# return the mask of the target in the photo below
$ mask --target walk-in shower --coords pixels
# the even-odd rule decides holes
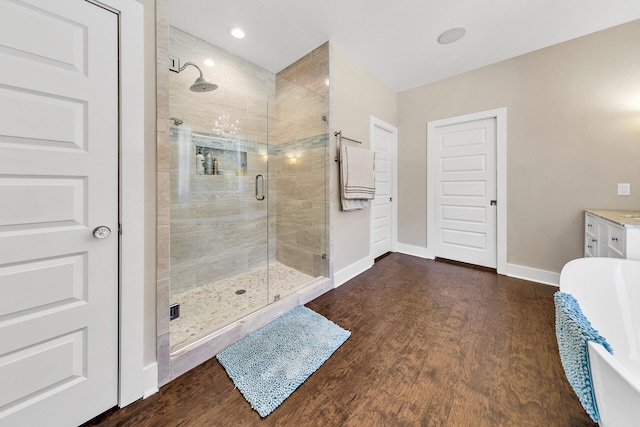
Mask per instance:
[[[172,318],[170,325],[170,352],[174,357],[192,348],[227,326],[292,295],[328,276],[327,242],[328,206],[326,169],[328,156],[328,45],[319,48],[277,75],[174,27],[169,27],[169,52],[175,73],[169,73],[169,114],[175,118],[169,131],[170,187],[170,298]],[[220,85],[219,90],[204,92],[190,84],[192,77],[179,72],[189,65],[193,66]],[[192,59],[180,68],[178,57]]]

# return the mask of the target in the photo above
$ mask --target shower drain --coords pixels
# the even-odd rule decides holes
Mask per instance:
[[[240,289],[236,291],[235,292],[236,295],[241,295],[247,292],[245,291],[247,290],[241,289]]]

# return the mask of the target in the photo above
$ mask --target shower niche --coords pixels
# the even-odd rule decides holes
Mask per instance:
[[[169,353],[172,360],[202,346],[252,315],[291,300],[294,296],[327,282],[329,268],[327,256],[328,222],[327,166],[328,152],[328,44],[321,46],[277,74],[271,72],[193,36],[183,29],[169,26],[168,54],[198,68],[202,79],[217,89],[200,92],[193,91],[195,72],[169,72],[169,116],[173,118],[168,137],[170,168],[169,306],[179,305],[180,316],[169,322]],[[215,171],[202,167],[203,158],[208,158],[210,166],[215,158]]]
[[[215,176],[228,175],[245,176],[247,173],[247,152],[203,145],[195,145],[196,154],[195,173],[201,175],[208,175]]]

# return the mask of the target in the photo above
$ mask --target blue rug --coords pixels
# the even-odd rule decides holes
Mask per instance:
[[[568,293],[557,291],[554,295],[554,300],[556,311],[556,334],[561,361],[567,378],[585,410],[594,422],[599,422],[599,416],[594,393],[588,351],[588,342],[593,341],[604,346],[609,353],[613,354],[613,350],[604,337],[599,334],[584,315],[575,297]]]
[[[343,329],[319,314],[303,306],[298,306],[240,341],[224,349],[216,356],[244,397],[261,416],[265,417],[273,411],[335,352],[350,336],[350,332]]]

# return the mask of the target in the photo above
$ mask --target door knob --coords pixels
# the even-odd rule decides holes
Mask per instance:
[[[93,236],[98,239],[102,239],[106,238],[111,234],[111,230],[109,227],[105,226],[97,226],[93,231]]]

